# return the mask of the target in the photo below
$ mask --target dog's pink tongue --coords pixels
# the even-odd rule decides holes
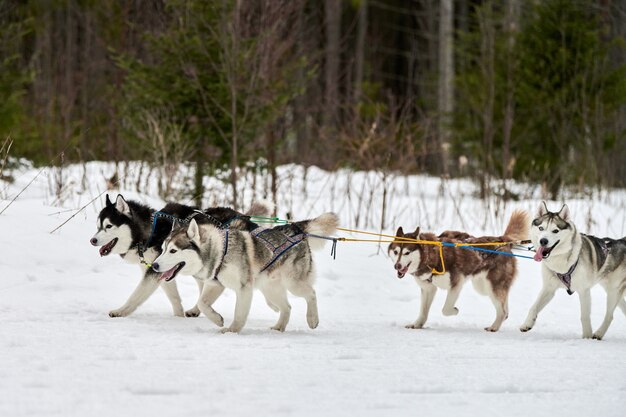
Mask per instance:
[[[159,279],[159,280],[163,280],[167,281],[171,280],[176,270],[178,265],[176,265],[169,270],[162,273]]]
[[[100,247],[99,252],[100,256],[107,256],[110,252],[110,246],[111,245],[107,244]]]
[[[545,247],[543,246],[539,246],[534,256],[534,260],[538,262],[541,262],[543,259],[543,255]]]

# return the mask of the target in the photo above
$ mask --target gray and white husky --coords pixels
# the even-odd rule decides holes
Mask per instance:
[[[602,339],[611,324],[615,308],[619,306],[626,315],[626,302],[624,298],[626,287],[626,238],[619,239],[601,238],[579,233],[570,218],[569,208],[565,205],[557,212],[550,212],[543,201],[531,226],[531,241],[537,249],[534,259],[542,264],[543,287],[530,311],[526,320],[520,328],[522,332],[529,331],[535,324],[538,314],[553,297],[558,288],[565,288],[569,294],[578,293],[581,307],[581,319],[584,338]],[[590,289],[598,283],[603,286],[607,293],[606,317],[600,327],[593,334],[590,318],[591,302]]]
[[[197,304],[200,310],[212,321],[220,327],[224,324],[223,317],[213,310],[212,305],[226,287],[236,291],[236,303],[233,321],[229,327],[222,329],[222,332],[238,332],[244,327],[249,313],[254,287],[259,288],[264,295],[269,306],[279,313],[279,318],[272,330],[284,331],[289,321],[291,308],[287,298],[287,291],[306,300],[307,304],[306,318],[310,328],[316,328],[319,322],[316,294],[314,287],[314,267],[311,251],[323,247],[324,241],[311,235],[329,236],[336,230],[338,219],[334,213],[326,213],[314,219],[271,228],[259,228],[251,232],[220,227],[200,215],[191,220],[188,227],[176,227],[164,242],[162,254],[153,262],[153,269],[161,274],[166,281],[170,281],[179,273],[193,276],[197,279],[204,280],[204,287]]]
[[[161,252],[161,246],[171,229],[175,219],[184,221],[199,212],[195,207],[170,202],[157,213],[155,209],[131,200],[125,200],[121,194],[117,196],[115,203],[111,202],[107,194],[105,207],[100,211],[97,222],[98,230],[89,242],[93,245],[100,247],[99,252],[102,257],[117,253],[127,262],[141,265],[143,278],[125,303],[119,308],[109,312],[109,317],[124,317],[129,315],[151,296],[160,284],[172,305],[175,316],[197,317],[200,313],[197,306],[185,312],[175,282],[159,281],[160,274],[148,267]],[[203,212],[221,221],[230,221],[236,218],[231,227],[254,228],[257,226],[245,217],[250,215],[267,216],[272,209],[267,202],[254,203],[246,215],[225,207],[208,208]],[[198,281],[199,290],[202,291],[202,282]]]

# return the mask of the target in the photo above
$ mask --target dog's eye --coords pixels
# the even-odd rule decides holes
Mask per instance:
[[[398,250],[395,250],[393,251],[394,255],[398,255]]]
[[[170,249],[169,253],[173,254],[177,252],[177,250],[175,249]]]
[[[104,228],[108,229],[112,228],[112,225],[110,224],[108,225]]]
[[[559,229],[555,229],[551,232],[555,233],[555,234],[559,232]]]
[[[544,228],[540,226],[538,229],[540,230],[538,231],[543,231],[544,229]]]
[[[405,251],[403,254],[404,256],[408,256],[410,252],[409,251]]]

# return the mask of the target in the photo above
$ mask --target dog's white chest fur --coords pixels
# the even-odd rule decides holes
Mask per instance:
[[[432,275],[432,284],[441,289],[448,290],[451,288],[450,274],[446,272],[447,273],[445,273],[441,275]]]

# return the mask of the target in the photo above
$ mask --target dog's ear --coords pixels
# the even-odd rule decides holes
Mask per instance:
[[[106,206],[109,207],[113,206],[113,204],[108,194],[106,194]]]
[[[569,221],[570,216],[570,212],[569,207],[565,204],[564,204],[558,213],[559,217],[566,221]]]
[[[545,201],[542,201],[539,207],[539,209],[536,217],[538,218],[543,216],[549,212],[546,204]]]
[[[404,235],[403,228],[400,226],[397,230],[396,232],[396,236],[399,237],[403,237]]]
[[[419,237],[420,229],[419,225],[415,230],[414,235],[415,233],[416,237]]]
[[[195,242],[199,242],[200,238],[200,230],[198,225],[194,218],[192,219],[189,224],[188,228],[187,229],[187,235],[189,239]]]
[[[131,211],[130,207],[126,201],[121,194],[118,194],[115,205],[116,209],[121,213],[126,215],[129,216],[131,215]]]

